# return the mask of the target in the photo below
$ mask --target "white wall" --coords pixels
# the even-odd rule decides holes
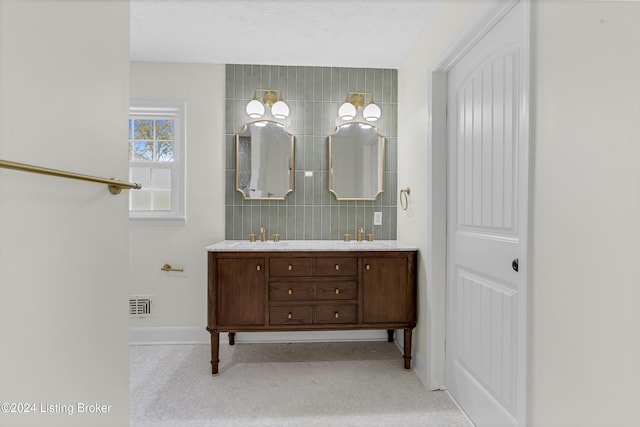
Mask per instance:
[[[422,34],[412,47],[399,70],[398,118],[399,122],[398,179],[398,188],[411,187],[409,210],[403,211],[399,206],[398,215],[398,239],[414,244],[419,247],[418,308],[418,325],[413,334],[414,346],[414,369],[421,379],[428,387],[437,388],[443,385],[443,377],[432,378],[431,372],[444,367],[444,361],[430,357],[429,341],[433,337],[428,331],[435,317],[445,313],[433,304],[432,294],[442,288],[431,275],[434,271],[427,263],[427,254],[444,257],[444,248],[430,248],[427,242],[429,213],[428,196],[431,183],[427,166],[429,159],[427,142],[429,138],[429,110],[428,101],[431,88],[429,77],[432,67],[436,65],[447,51],[482,14],[492,2],[491,0],[469,0],[469,1],[442,2],[431,18]]]
[[[530,420],[532,426],[638,426],[637,398],[640,381],[640,309],[640,132],[640,56],[637,51],[640,40],[640,2],[563,2],[535,2],[533,12],[534,54],[533,58],[535,175],[533,209],[533,279],[531,286]]]
[[[36,403],[36,412],[27,414],[0,413],[0,426],[124,426],[129,421],[127,284],[128,240],[126,191],[115,197],[104,185],[0,169],[0,402]],[[105,177],[127,178],[126,147],[128,90],[129,2],[93,1],[36,1],[1,0],[0,5],[0,158]],[[112,405],[106,414],[77,414],[77,403]],[[74,415],[41,412],[40,405],[71,405]]]
[[[155,328],[138,330],[132,340],[136,341],[208,339],[206,312],[207,282],[206,246],[224,239],[224,137],[225,65],[153,63],[132,62],[131,67],[131,100],[186,100],[186,127],[187,132],[186,151],[187,172],[186,185],[187,225],[130,225],[130,294],[154,295],[154,318],[130,319],[132,328]],[[166,263],[185,269],[183,273],[169,273],[159,270]],[[153,331],[157,334],[149,335]]]

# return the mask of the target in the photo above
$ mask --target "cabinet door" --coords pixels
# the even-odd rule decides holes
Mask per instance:
[[[407,297],[408,275],[408,260],[403,257],[364,257],[363,262],[363,314],[365,323],[394,323],[407,322]]]
[[[265,296],[266,292],[265,263],[264,258],[234,258],[232,259],[218,259],[217,279],[218,285],[218,324],[222,326],[241,325],[263,325],[265,320]]]

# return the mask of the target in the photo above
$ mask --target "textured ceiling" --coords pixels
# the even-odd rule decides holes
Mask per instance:
[[[392,68],[399,67],[411,45],[425,26],[440,0],[169,0],[131,0],[131,60],[141,61],[252,64]]]

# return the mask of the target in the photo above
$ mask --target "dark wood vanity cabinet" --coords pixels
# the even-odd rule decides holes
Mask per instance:
[[[220,332],[229,332],[229,342],[233,345],[235,332],[378,329],[392,330],[405,329],[404,352],[405,368],[410,369],[412,330],[416,324],[416,251],[386,251],[302,252],[298,251],[248,252],[208,251],[208,330],[211,334],[212,374],[218,374]]]

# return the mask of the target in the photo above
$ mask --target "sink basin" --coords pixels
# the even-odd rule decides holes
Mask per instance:
[[[366,240],[361,241],[363,242],[359,242],[356,240],[352,240],[348,242],[346,242],[343,240],[338,240],[338,243],[345,245],[367,245],[378,244],[381,242],[375,241],[371,242],[367,242]]]
[[[255,245],[260,246],[264,245],[271,246],[269,245],[278,246],[288,246],[288,242],[284,242],[282,241],[278,242],[272,241],[260,242],[262,241],[257,241],[255,242],[245,242],[249,245]]]

